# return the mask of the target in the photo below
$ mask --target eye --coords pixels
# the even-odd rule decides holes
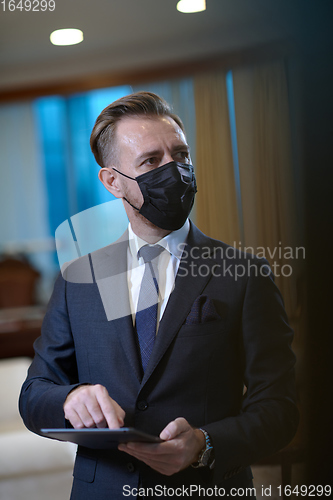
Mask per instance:
[[[175,155],[175,159],[181,162],[182,163],[190,163],[190,155],[188,151],[186,150],[182,151],[178,151]]]
[[[159,160],[155,157],[149,157],[151,158],[147,158],[144,163],[149,166],[153,166],[157,164]]]

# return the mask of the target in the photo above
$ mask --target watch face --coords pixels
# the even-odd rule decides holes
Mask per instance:
[[[206,448],[203,453],[201,457],[200,458],[200,462],[201,462],[203,466],[207,466],[208,463],[210,458],[212,448]]]

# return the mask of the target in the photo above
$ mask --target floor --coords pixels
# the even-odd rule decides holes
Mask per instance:
[[[72,471],[60,471],[51,475],[49,474],[42,474],[29,477],[25,477],[14,479],[0,481],[0,500],[69,500],[72,481]]]

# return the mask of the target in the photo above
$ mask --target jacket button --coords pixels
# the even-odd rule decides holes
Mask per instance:
[[[128,462],[130,463],[127,463],[127,467],[128,471],[132,473],[133,472],[135,471],[135,467],[133,463],[132,462]]]
[[[143,400],[141,400],[137,402],[137,408],[142,411],[146,410],[148,408],[148,404],[147,401]]]

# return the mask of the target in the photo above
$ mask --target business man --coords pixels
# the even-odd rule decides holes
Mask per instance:
[[[281,298],[265,261],[233,251],[230,247],[201,233],[188,219],[196,191],[196,183],[182,122],[156,94],[142,92],[119,99],[102,111],[95,124],[91,138],[91,148],[100,167],[99,179],[110,193],[122,200],[129,220],[129,230],[117,243],[74,261],[58,279],[44,320],[41,337],[35,343],[36,354],[20,396],[20,410],[27,427],[37,433],[44,427],[111,427],[131,426],[160,436],[163,442],[158,444],[132,443],[107,451],[79,447],[74,472],[72,499],[82,500],[147,496],[165,498],[172,496],[237,495],[237,489],[252,486],[250,464],[286,445],[294,434],[297,424],[294,390],[294,356],[291,350],[292,331],[288,325]],[[80,279],[81,273],[91,276]],[[239,490],[239,498],[245,495]]]

